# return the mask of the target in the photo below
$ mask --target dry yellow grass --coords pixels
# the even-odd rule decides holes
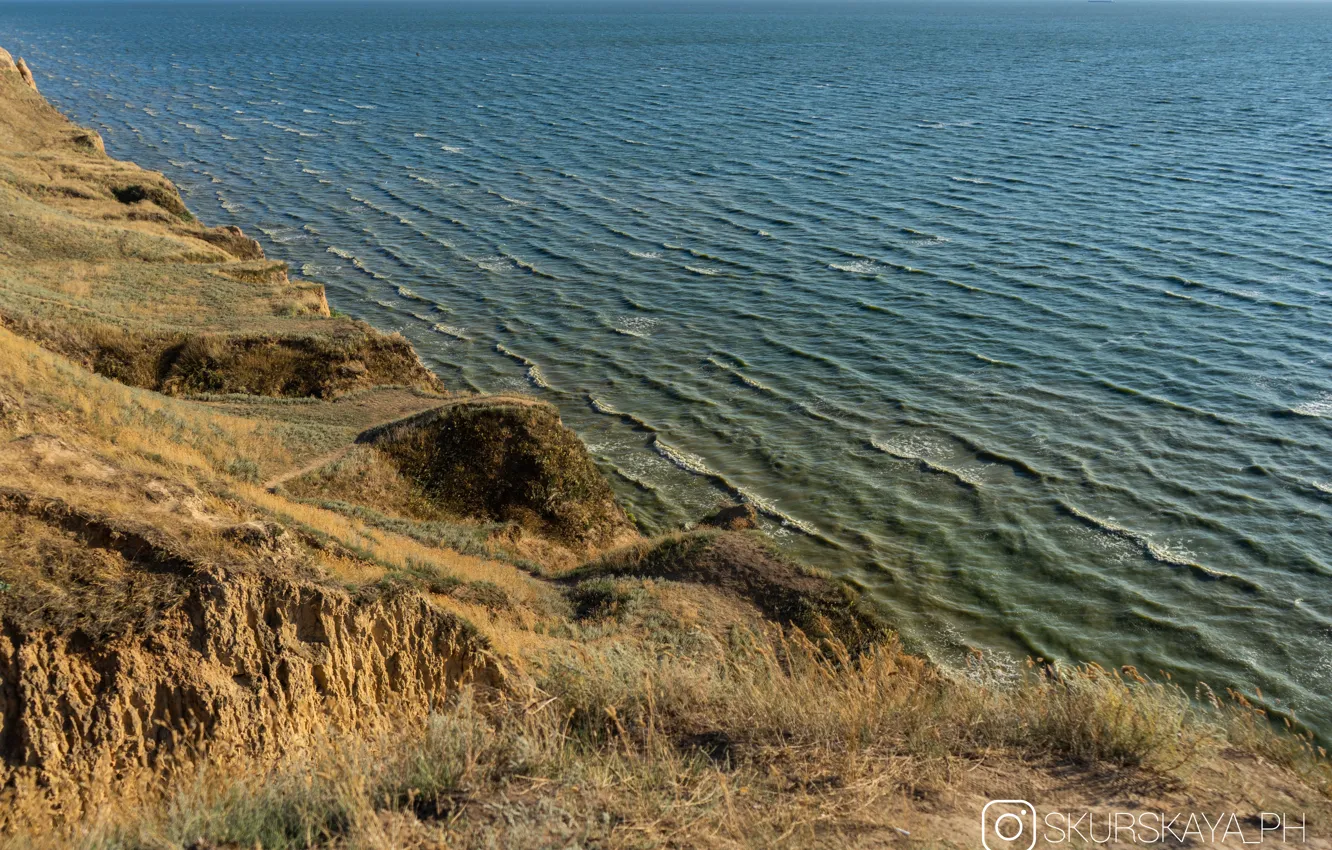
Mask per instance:
[[[971,846],[981,802],[1019,790],[1047,792],[1043,803],[1092,808],[1113,804],[1210,811],[1297,802],[1321,826],[1329,809],[1308,789],[1304,798],[1273,799],[1259,783],[1301,783],[1293,768],[1312,781],[1327,781],[1325,765],[1292,752],[1285,767],[1240,760],[1226,750],[1254,728],[1243,708],[1207,710],[1170,686],[1087,668],[1031,677],[1016,687],[993,688],[947,677],[889,643],[853,661],[793,635],[769,631],[743,632],[687,658],[628,640],[552,661],[526,692],[495,703],[464,691],[449,708],[388,738],[358,739],[335,735],[270,771],[222,775],[207,768],[170,788],[156,807],[104,811],[79,845],[88,849],[182,847],[207,837],[198,847],[541,847],[558,846],[751,848],[885,846],[915,834],[911,843]],[[1221,788],[1195,782],[1204,771],[1244,779]],[[1108,766],[1116,772],[1112,799],[1100,780]]]

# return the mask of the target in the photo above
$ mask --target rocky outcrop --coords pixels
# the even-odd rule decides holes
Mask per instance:
[[[16,65],[11,55],[4,49],[0,47],[0,71],[17,70]]]
[[[265,259],[264,251],[257,241],[246,236],[239,227],[232,225],[208,228],[196,235],[200,238],[223,249],[239,260],[261,260]]]
[[[756,509],[750,504],[726,504],[711,514],[699,521],[699,525],[733,531],[750,530],[757,528],[758,515]]]
[[[19,58],[15,64],[18,72],[25,83],[37,92],[37,86],[31,71],[23,59]]]

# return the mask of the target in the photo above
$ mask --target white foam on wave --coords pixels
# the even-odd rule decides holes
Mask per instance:
[[[979,178],[960,176],[950,176],[950,179],[956,182],[969,183],[979,185],[992,185],[990,181]]]
[[[630,250],[627,253],[631,256],[642,259],[660,259],[662,256],[660,252],[650,251],[643,252]]]
[[[509,262],[507,258],[500,256],[489,256],[475,260],[477,266],[482,270],[493,273],[502,273],[513,269],[513,265]]]
[[[389,278],[374,271],[366,266],[360,258],[352,257],[351,260],[352,264],[358,269],[376,280],[388,281]]]
[[[948,447],[942,440],[933,437],[914,434],[887,438],[871,437],[870,442],[871,447],[883,453],[903,461],[915,464],[931,472],[947,476],[968,487],[979,488],[984,482],[984,476],[987,466],[983,464],[970,464],[959,466],[948,466],[938,458],[948,453]]]
[[[466,328],[462,327],[445,325],[446,324],[433,324],[432,329],[437,332],[464,341],[471,341],[471,337],[467,336],[465,332]]]
[[[352,120],[345,120],[331,119],[332,123],[345,126],[358,125],[362,123],[360,121]]]
[[[506,347],[501,343],[496,343],[496,351],[526,366],[527,370],[527,378],[530,383],[542,389],[551,389],[551,388],[538,364]]]
[[[878,273],[879,269],[878,265],[872,260],[855,260],[841,263],[831,263],[827,266],[830,269],[854,274],[867,275],[873,275]]]
[[[765,392],[771,393],[775,392],[771,388],[760,382],[744,374],[737,369],[726,364],[709,355],[706,360],[718,369],[732,376],[751,388]]]
[[[599,399],[595,396],[589,395],[589,402],[593,410],[604,415],[613,416],[619,416],[623,415],[620,411],[609,404]]]
[[[464,148],[456,146],[446,145],[441,145],[440,149],[448,153],[459,154],[464,152]]]
[[[616,320],[616,331],[629,335],[647,338],[651,332],[661,321],[655,318],[639,316],[618,316]]]
[[[326,251],[344,259],[351,260],[355,260],[355,255],[349,251],[333,246],[329,246]]]
[[[718,473],[711,469],[701,457],[668,444],[661,440],[659,436],[653,435],[652,446],[657,453],[685,471],[702,476],[720,477]]]
[[[920,123],[916,126],[923,129],[938,129],[963,128],[975,126],[979,123],[975,121],[967,120],[969,121],[945,122],[930,122]]]
[[[720,274],[722,270],[711,267],[699,267],[686,265],[685,269],[692,273],[704,276],[714,276]]]
[[[1290,408],[1291,412],[1301,416],[1320,418],[1332,417],[1332,393],[1325,393],[1317,399]]]
[[[534,364],[528,367],[527,374],[528,380],[534,385],[540,388],[546,389],[550,389],[550,385],[545,380],[544,375],[541,371],[539,366]]]
[[[528,206],[529,202],[513,198],[506,196],[499,192],[492,190],[487,190],[487,193],[511,205],[518,206]]]
[[[774,503],[747,489],[731,484],[719,473],[709,467],[703,458],[667,443],[654,433],[651,445],[656,452],[671,463],[688,472],[714,480],[742,501],[753,505],[757,511],[786,526],[795,528],[808,535],[817,536],[817,530],[812,526],[778,509]]]
[[[1061,500],[1062,507],[1075,517],[1105,533],[1136,544],[1150,558],[1164,564],[1184,568],[1210,579],[1230,579],[1249,584],[1246,580],[1234,575],[1217,570],[1199,563],[1197,554],[1180,542],[1159,541],[1146,534],[1132,530],[1117,523],[1114,518],[1102,519]]]

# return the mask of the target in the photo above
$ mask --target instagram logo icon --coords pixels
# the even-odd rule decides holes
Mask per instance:
[[[1024,800],[992,800],[985,805],[981,814],[981,842],[984,850],[1032,850],[1036,842],[1036,810],[1032,804]]]

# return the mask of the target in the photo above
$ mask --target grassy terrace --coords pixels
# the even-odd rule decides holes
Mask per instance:
[[[423,368],[405,341],[329,312],[319,285],[294,279],[241,233],[198,223],[165,178],[107,157],[96,134],[68,123],[0,56],[0,786],[0,846],[65,848],[796,847],[979,846],[979,812],[989,798],[1026,798],[1044,809],[1237,813],[1253,839],[1259,812],[1305,813],[1310,844],[1329,841],[1332,775],[1322,751],[1235,696],[1188,692],[1135,671],[1036,664],[1017,676],[1001,676],[979,655],[966,670],[945,671],[902,651],[891,631],[851,589],[780,555],[758,532],[700,528],[646,540],[625,517],[579,443],[549,407],[529,399],[453,395]]]

